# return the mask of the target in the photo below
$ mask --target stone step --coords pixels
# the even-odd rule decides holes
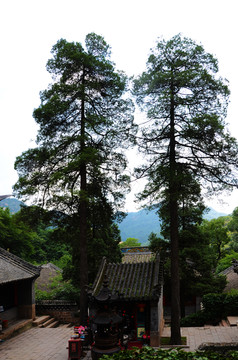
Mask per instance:
[[[43,315],[45,316],[41,316],[37,318],[33,321],[33,326],[39,326],[44,323],[50,319],[50,316],[48,315]]]
[[[55,318],[51,318],[49,319],[45,322],[40,325],[40,327],[46,328],[44,327],[49,327],[49,325],[56,321]]]
[[[62,324],[61,322],[59,326],[65,328],[70,328],[74,326],[70,323]]]
[[[236,316],[227,316],[227,320],[230,326],[237,326],[238,324],[238,317]]]
[[[219,326],[223,326],[228,327],[230,326],[228,322],[228,321],[223,319],[222,321],[221,319],[221,323],[220,321]]]
[[[46,327],[51,328],[55,328],[59,326],[59,322],[60,321],[56,320],[55,321],[51,323]]]

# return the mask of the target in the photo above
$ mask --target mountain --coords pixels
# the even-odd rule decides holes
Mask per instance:
[[[121,238],[123,242],[130,237],[138,239],[140,243],[144,245],[147,243],[149,234],[153,232],[160,235],[161,221],[156,214],[156,210],[147,211],[143,209],[137,212],[129,212],[126,217],[118,226],[121,233]],[[204,214],[204,219],[210,220],[214,218],[217,218],[221,216],[227,216],[227,214],[219,212],[211,208],[210,208],[208,212]]]
[[[156,210],[149,211],[144,209],[136,212],[129,212],[126,217],[118,226],[121,232],[121,238],[124,242],[128,237],[136,238],[144,245],[147,243],[149,234],[152,232],[159,234],[161,226],[161,221],[156,214]],[[20,210],[21,206],[24,206],[24,203],[14,198],[7,198],[0,201],[0,207],[4,208],[9,207],[10,213],[14,214]],[[208,213],[204,214],[204,218],[208,220],[222,216],[226,216],[227,214],[219,212],[211,208],[210,208]]]
[[[5,208],[9,208],[11,214],[13,214],[19,211],[21,207],[26,205],[24,203],[20,201],[15,198],[6,198],[0,201],[0,207]]]
[[[156,210],[150,211],[143,209],[136,212],[129,212],[126,217],[118,226],[121,233],[121,238],[124,242],[128,237],[137,238],[143,245],[148,241],[148,237],[151,232],[158,233],[159,235],[161,226],[161,222],[156,214]]]

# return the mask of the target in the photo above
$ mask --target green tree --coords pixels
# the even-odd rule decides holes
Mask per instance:
[[[205,234],[206,236],[209,240],[210,245],[214,253],[215,260],[216,262],[215,266],[217,266],[218,262],[224,257],[227,252],[225,246],[230,240],[229,234],[228,233],[228,229],[226,225],[226,217],[218,217],[220,218],[209,220],[211,221],[205,220],[204,221],[202,225],[202,230]]]
[[[34,232],[35,235],[32,239],[32,245],[34,249],[29,259],[29,261],[39,264],[58,261],[63,255],[69,254],[69,244],[66,244],[63,240],[63,238],[57,238],[54,236],[54,232],[58,226],[59,220],[64,215],[57,212],[51,211],[47,211],[40,207],[36,206],[26,206],[22,207],[20,211],[13,215],[16,224],[20,224],[22,223],[28,228],[30,232]]]
[[[195,296],[201,297],[205,294],[212,291],[217,292],[224,288],[224,280],[214,275],[214,270],[215,264],[213,252],[210,246],[209,239],[202,231],[201,226],[203,219],[203,215],[206,209],[202,199],[200,184],[193,177],[183,165],[180,169],[180,174],[187,183],[180,183],[178,202],[178,215],[179,237],[179,251],[180,273],[180,301],[181,317],[185,317],[185,305],[186,301],[190,301]],[[169,227],[169,203],[168,198],[166,195],[159,205],[158,213],[162,222],[161,231],[164,237],[162,250],[165,260],[165,293],[166,299],[171,292],[170,288],[171,280],[170,262],[168,258],[170,250],[169,241],[170,236]]]
[[[34,248],[33,245],[34,241],[37,236],[35,232],[30,229],[25,223],[21,221],[17,221],[15,216],[10,214],[9,208],[5,209],[0,208],[0,247],[1,247],[20,257],[25,260],[30,261],[31,257],[34,252]]]
[[[41,105],[35,110],[33,115],[39,127],[36,148],[30,149],[17,158],[15,165],[20,178],[14,188],[20,197],[37,195],[38,204],[56,208],[69,214],[78,214],[74,218],[78,222],[73,244],[73,258],[74,266],[78,266],[80,260],[80,283],[81,293],[80,308],[83,323],[86,316],[86,299],[85,286],[88,282],[87,241],[88,229],[88,208],[89,186],[95,178],[95,174],[99,175],[103,189],[114,206],[123,200],[123,188],[128,184],[129,178],[123,174],[126,167],[126,159],[122,151],[123,146],[128,147],[130,142],[133,138],[135,128],[132,114],[133,106],[131,101],[123,96],[126,90],[127,79],[124,74],[115,70],[115,66],[110,59],[110,47],[101,36],[91,33],[86,36],[85,49],[80,43],[68,42],[61,38],[52,49],[52,57],[47,64],[47,70],[52,74],[53,82],[45,91],[41,92]]]
[[[148,162],[136,170],[138,177],[147,176],[148,182],[143,193],[144,198],[159,203],[164,194],[164,189],[167,190],[169,213],[169,224],[171,247],[171,296],[172,300],[171,327],[171,343],[181,344],[181,338],[179,322],[180,312],[179,296],[180,292],[179,267],[179,236],[178,201],[180,184],[188,184],[180,171],[181,165],[187,167],[194,178],[205,184],[209,184],[208,189],[212,191],[218,191],[237,184],[237,178],[232,171],[237,168],[237,143],[225,129],[225,119],[229,93],[227,82],[217,76],[218,70],[218,62],[212,55],[205,52],[203,47],[190,39],[176,35],[169,41],[159,40],[148,59],[146,72],[134,80],[134,93],[141,108],[147,110],[148,121],[141,131],[139,142],[140,150],[147,155]]]
[[[127,238],[126,241],[122,242],[120,245],[121,248],[128,247],[128,248],[131,247],[136,247],[141,246],[141,244],[138,239],[134,238]]]
[[[231,217],[229,220],[227,225],[230,232],[231,241],[229,245],[230,248],[236,252],[238,252],[238,207],[236,207],[232,213]]]
[[[160,237],[156,234],[152,232],[151,232],[148,238],[149,246],[149,248],[154,254],[159,253],[162,260],[163,261],[165,262],[167,260],[169,252],[169,243],[165,239]]]
[[[233,250],[229,250],[229,253],[228,253],[219,261],[217,266],[216,269],[216,273],[218,274],[228,268],[232,266],[232,261],[235,260],[233,259],[238,260],[238,252],[236,252]]]

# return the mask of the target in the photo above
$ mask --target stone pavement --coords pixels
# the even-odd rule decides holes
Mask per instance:
[[[68,344],[68,340],[72,334],[73,328],[60,327],[56,328],[34,328],[34,327],[0,344],[0,360],[68,360],[68,351],[66,348]],[[187,340],[189,347],[184,350],[188,351],[194,351],[202,342],[213,342],[217,343],[224,342],[238,342],[238,327],[211,327],[181,328],[182,336],[187,336]],[[163,334],[163,336],[170,336],[170,328],[165,327]],[[90,359],[90,351],[84,359]]]
[[[0,359],[3,360],[68,360],[68,351],[66,348],[68,344],[68,340],[71,336],[73,329],[71,328],[60,327],[56,328],[32,328],[0,344]]]
[[[236,326],[231,327],[215,326],[208,326],[204,327],[187,327],[181,328],[181,335],[187,337],[187,342],[188,348],[183,350],[190,351],[195,351],[200,344],[209,342],[212,343],[230,343],[234,342],[238,343],[238,327]],[[163,332],[163,336],[170,336],[170,327],[165,327]]]

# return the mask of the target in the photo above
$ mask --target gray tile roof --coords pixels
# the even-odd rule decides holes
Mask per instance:
[[[27,279],[35,278],[39,276],[40,274],[40,267],[36,266],[33,265],[23,260],[7,251],[2,248],[0,248],[0,284]]]
[[[228,292],[233,289],[238,289],[238,275],[235,271],[234,273],[234,267],[232,266],[231,266],[220,273],[226,276],[227,284],[224,290],[224,292]]]
[[[103,260],[92,288],[92,295],[97,296],[102,288],[104,278],[106,274],[109,283],[108,287],[111,291],[112,294],[118,294],[122,295],[124,299],[129,301],[134,300],[138,300],[140,301],[145,300],[158,299],[161,293],[162,281],[163,278],[162,273],[162,265],[160,264],[159,255],[154,260],[134,263],[116,263],[118,264],[107,263],[105,257]]]

